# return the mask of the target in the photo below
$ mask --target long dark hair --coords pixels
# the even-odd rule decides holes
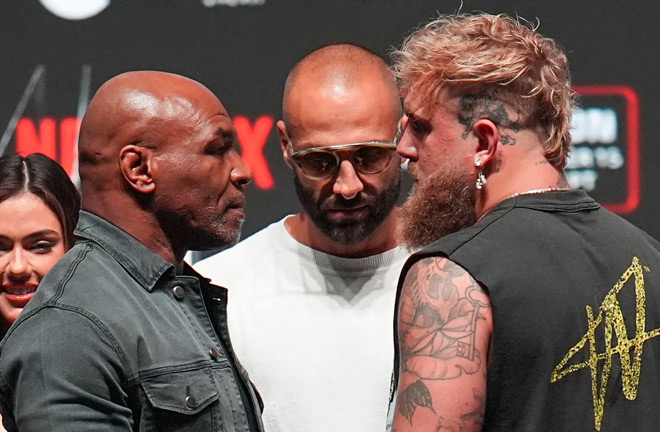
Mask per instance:
[[[51,159],[44,155],[36,153],[25,157],[18,155],[11,155],[0,157],[0,203],[14,196],[26,193],[31,193],[39,197],[53,212],[57,217],[62,227],[65,246],[67,250],[71,248],[75,241],[73,232],[78,221],[80,206],[80,195],[63,168]]]

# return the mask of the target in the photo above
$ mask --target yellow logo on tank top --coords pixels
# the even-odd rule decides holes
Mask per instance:
[[[558,381],[567,375],[584,368],[589,368],[591,374],[595,427],[600,432],[604,411],[604,403],[614,355],[618,355],[621,363],[623,393],[628,400],[636,399],[640,376],[642,358],[643,344],[648,340],[660,335],[660,329],[656,329],[646,332],[646,312],[645,303],[646,297],[643,269],[638,258],[634,257],[631,265],[623,274],[618,282],[609,292],[600,306],[598,316],[594,319],[594,312],[590,306],[586,306],[588,325],[588,331],[577,344],[571,348],[561,362],[555,368],[551,377],[551,383]],[[628,339],[624,318],[617,296],[632,275],[634,276],[636,313],[635,324],[636,333],[634,339]],[[597,353],[595,331],[604,319],[605,351],[601,353]],[[569,360],[576,354],[584,348],[588,342],[589,360],[566,367]],[[600,386],[598,382],[599,361],[604,361],[600,378]],[[612,336],[616,336],[617,345],[612,347]]]

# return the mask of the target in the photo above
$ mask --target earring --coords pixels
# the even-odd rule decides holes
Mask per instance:
[[[480,167],[481,167],[482,163],[481,159],[477,159],[475,162],[475,167],[479,168],[478,177],[477,176],[476,187],[479,191],[480,190],[486,185],[487,181]]]

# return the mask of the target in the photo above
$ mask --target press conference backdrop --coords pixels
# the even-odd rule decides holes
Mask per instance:
[[[240,151],[255,175],[247,191],[248,203],[244,237],[298,209],[290,171],[282,160],[275,124],[281,116],[282,86],[291,67],[312,49],[334,42],[354,42],[387,57],[392,47],[398,46],[411,29],[440,13],[451,13],[462,5],[458,0],[215,0],[2,0],[0,7],[0,57],[0,154],[41,152],[59,161],[76,181],[76,137],[80,119],[96,89],[109,78],[127,70],[152,69],[178,73],[200,81],[217,94],[231,114],[237,129]],[[575,147],[566,172],[571,186],[588,190],[597,200],[659,238],[660,193],[660,149],[656,141],[660,101],[657,75],[660,63],[660,2],[618,0],[543,1],[463,0],[462,10],[518,15],[535,23],[538,18],[540,32],[559,41],[568,53],[575,90],[581,95],[580,108],[574,113],[573,132]]]

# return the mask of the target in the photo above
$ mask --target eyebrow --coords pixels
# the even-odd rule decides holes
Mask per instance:
[[[49,229],[45,229],[43,230],[37,231],[30,234],[26,236],[23,240],[30,240],[41,237],[57,237],[58,239],[61,237],[59,233],[53,230]],[[5,240],[11,240],[9,237],[2,234],[0,234],[0,239]]]
[[[232,137],[237,135],[237,131],[235,127],[236,126],[231,125],[228,127],[219,127],[216,131],[216,135],[224,137]]]
[[[406,116],[410,119],[414,121],[425,123],[430,123],[430,121],[429,120],[414,114],[414,113],[406,109],[405,108],[404,112]]]
[[[221,139],[224,141],[231,140],[233,145],[237,144],[238,140],[238,136],[237,131],[233,125],[229,128],[222,127],[218,128],[215,133],[215,139]]]

